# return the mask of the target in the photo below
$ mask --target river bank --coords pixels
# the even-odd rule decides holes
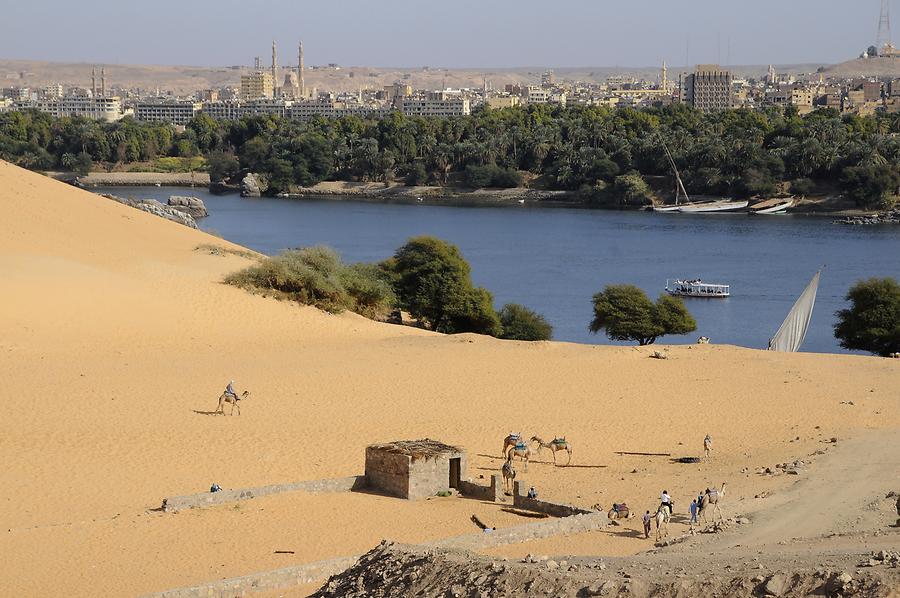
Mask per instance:
[[[116,172],[112,173],[98,172],[92,172],[87,175],[79,175],[73,172],[46,172],[43,173],[51,178],[79,186],[91,188],[96,187],[131,186],[158,186],[181,187],[210,187],[210,178],[207,172],[175,173],[137,172]]]

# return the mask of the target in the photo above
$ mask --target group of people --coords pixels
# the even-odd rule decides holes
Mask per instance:
[[[705,491],[698,494],[697,498],[693,499],[689,507],[691,517],[690,522],[691,529],[695,524],[699,524],[698,517],[702,504],[704,494],[709,494],[713,492],[709,487]],[[669,494],[667,490],[663,490],[657,512],[665,510],[665,514],[668,518],[674,513],[674,502]],[[648,509],[642,518],[644,528],[645,538],[649,538],[650,534],[651,524],[653,517]],[[712,449],[712,438],[708,433],[703,440],[704,455],[708,458]]]

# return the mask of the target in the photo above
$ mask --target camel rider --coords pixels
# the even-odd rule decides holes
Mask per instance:
[[[663,490],[661,497],[661,507],[668,508],[669,515],[673,514],[672,502],[667,490]]]
[[[231,380],[228,384],[225,390],[225,394],[230,394],[233,398],[237,399],[237,394],[233,387],[234,381],[235,380]]]

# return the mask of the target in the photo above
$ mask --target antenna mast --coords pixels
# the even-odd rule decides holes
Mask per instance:
[[[890,0],[882,0],[876,46],[879,52],[886,46],[891,44],[892,40],[890,18]]]

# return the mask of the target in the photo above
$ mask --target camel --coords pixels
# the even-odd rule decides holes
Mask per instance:
[[[632,517],[630,510],[625,503],[613,503],[612,508],[608,512],[608,519],[612,520],[621,519],[627,519]]]
[[[502,474],[506,490],[506,494],[510,494],[512,490],[513,482],[516,476],[516,472],[512,463],[511,457],[509,457],[502,467]]]
[[[557,465],[556,452],[565,450],[568,454],[568,459],[566,465],[570,464],[572,456],[572,449],[565,437],[558,437],[549,443],[544,442],[540,437],[534,436],[530,439],[532,443],[537,443],[538,447],[538,454],[540,455],[542,449],[546,448],[550,449],[553,457],[554,465]]]
[[[502,455],[506,456],[509,447],[518,445],[522,443],[521,433],[510,433],[504,440],[503,446]]]
[[[507,460],[511,462],[513,457],[517,456],[523,459],[526,471],[528,470],[528,466],[531,454],[531,450],[524,444],[518,444],[509,448],[507,454]]]
[[[225,403],[231,403],[232,406],[229,415],[233,415],[236,407],[239,415],[240,415],[240,401],[249,399],[250,395],[250,391],[246,390],[238,396],[234,396],[226,392],[223,393],[219,398],[217,409],[216,408],[216,413],[222,413],[224,416],[224,407]]]
[[[666,505],[660,504],[655,517],[657,534],[656,535],[656,541],[659,542],[662,537],[668,537],[668,525],[671,518],[671,510],[674,506],[674,501],[668,509]]]
[[[704,453],[706,459],[709,459],[712,448],[712,442],[711,435],[707,434],[703,442]]]
[[[707,508],[712,507],[713,521],[717,512],[722,520],[724,517],[721,512],[719,504],[725,493],[725,482],[723,482],[720,490],[716,490],[715,488],[707,489],[702,498],[699,507],[699,514],[705,522],[707,521],[706,512]]]

